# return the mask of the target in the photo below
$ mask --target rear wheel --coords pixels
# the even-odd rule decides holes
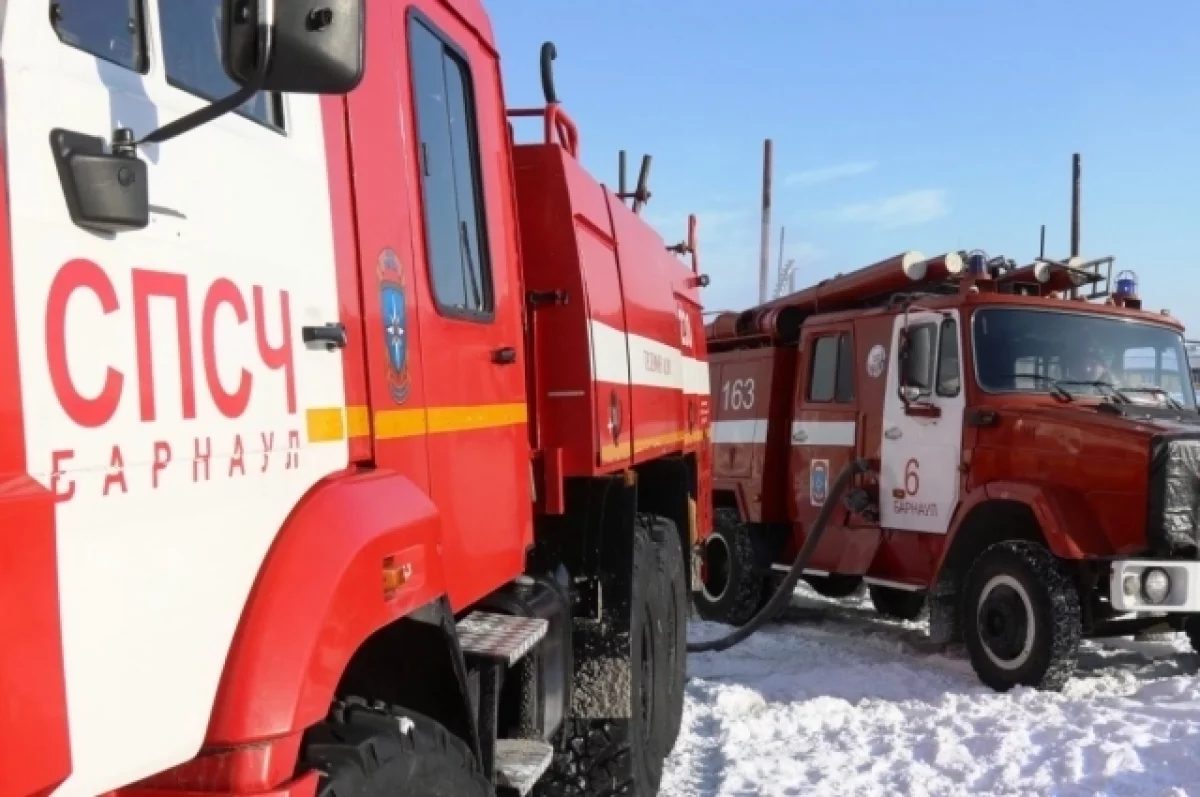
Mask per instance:
[[[398,794],[407,797],[494,797],[495,791],[484,775],[468,745],[430,718],[398,707],[368,706],[364,701],[352,699],[335,705],[328,719],[305,733],[301,758],[303,766],[321,772],[317,797],[391,797]]]
[[[1081,636],[1081,612],[1077,586],[1052,554],[1041,544],[1025,541],[1010,541],[992,545],[978,557],[967,576],[960,609],[964,640],[973,666],[981,681],[999,692],[1017,685],[1025,685],[1048,690],[1059,690],[1074,672]]]
[[[665,653],[671,645],[664,631],[668,623],[667,592],[661,585],[664,576],[654,542],[656,525],[649,516],[639,516],[634,531],[630,637],[630,716],[626,719],[569,719],[564,723],[553,764],[534,792],[543,797],[654,797],[659,789],[665,756],[673,744],[665,729],[669,722],[660,717],[664,702],[658,694],[670,680],[660,670],[667,665]],[[674,667],[683,665],[682,651]]]
[[[687,584],[682,542],[676,525],[664,517],[646,516],[658,556],[659,573],[654,580],[663,592],[662,599],[664,622],[662,666],[658,668],[661,686],[655,688],[656,697],[660,702],[657,715],[663,724],[661,733],[666,740],[664,755],[668,754],[677,741],[682,721],[686,675],[686,628],[688,604]]]
[[[908,591],[874,584],[869,584],[868,589],[873,605],[878,613],[887,617],[909,621],[917,619],[925,607],[925,594],[921,592]]]
[[[704,579],[700,591],[694,593],[695,608],[702,619],[741,627],[756,614],[766,587],[766,576],[758,566],[749,526],[741,521],[736,510],[717,509],[713,531],[704,544]]]
[[[825,576],[808,575],[803,576],[816,593],[829,598],[844,598],[856,594],[862,587],[862,576],[856,576],[836,574],[823,575]]]

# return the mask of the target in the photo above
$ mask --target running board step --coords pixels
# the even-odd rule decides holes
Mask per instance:
[[[553,758],[553,749],[550,744],[539,740],[509,739],[500,739],[496,741],[494,782],[500,794],[517,794],[523,797],[529,794],[550,766]]]
[[[512,666],[524,656],[545,637],[548,629],[548,620],[540,618],[532,618],[478,611],[474,611],[456,624],[461,648],[464,654],[486,658]]]

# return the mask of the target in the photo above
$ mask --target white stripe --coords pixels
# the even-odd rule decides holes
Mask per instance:
[[[628,336],[632,379],[632,385],[656,387],[683,390],[683,367],[682,358],[679,350],[659,342],[631,332]]]
[[[594,381],[681,390],[688,395],[708,396],[710,392],[709,367],[707,362],[682,355],[679,349],[634,333],[627,333],[592,318],[589,323],[589,341],[591,348],[591,368]]]
[[[691,357],[683,356],[683,389],[685,394],[692,395],[709,396],[711,391],[709,365],[706,361],[701,361]]]
[[[719,421],[712,423],[712,439],[714,444],[765,444],[767,435],[767,419],[751,419],[747,420]]]
[[[854,446],[856,441],[856,423],[852,421],[797,421],[792,424],[792,444],[800,446]]]
[[[629,368],[628,351],[625,334],[621,331],[602,323],[592,320],[589,325],[589,334],[592,351],[592,380],[626,385],[629,381]]]

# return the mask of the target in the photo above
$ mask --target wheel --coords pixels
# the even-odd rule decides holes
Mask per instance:
[[[773,570],[767,574],[764,580],[764,586],[755,614],[763,608],[772,599],[787,577],[786,573]]]
[[[646,516],[639,516],[634,528],[630,631],[630,715],[628,719],[568,719],[559,735],[556,753],[550,769],[534,790],[539,797],[655,797],[660,786],[665,756],[672,745],[665,733],[666,723],[657,716],[661,703],[654,694],[663,682],[660,670],[664,665],[664,650],[669,647],[663,630],[667,615],[665,591],[660,584],[662,577],[651,525]]]
[[[717,509],[713,532],[704,543],[704,579],[701,590],[693,594],[697,612],[702,619],[737,626],[745,625],[755,614],[760,605],[766,582],[765,574],[758,568],[749,526],[741,521],[736,510]]]
[[[664,653],[658,672],[661,684],[655,688],[656,697],[660,699],[657,715],[664,725],[660,732],[667,741],[664,756],[675,746],[681,728],[686,680],[686,630],[688,603],[688,591],[682,541],[676,525],[669,520],[655,516],[646,516],[645,521],[648,525],[658,554],[659,575],[653,580],[663,591],[662,599],[665,614]]]
[[[1192,650],[1197,653],[1200,653],[1200,615],[1189,615],[1185,621],[1184,630],[1188,637]]]
[[[803,576],[816,593],[829,598],[844,598],[856,594],[862,587],[862,578],[858,576],[835,574],[831,574],[824,576]]]
[[[997,691],[1006,691],[1014,685],[1025,685],[1047,690],[1060,690],[1074,671],[1082,632],[1079,593],[1074,582],[1044,545],[1026,541],[1009,541],[992,545],[977,558],[967,575],[960,607],[963,636],[974,669],[981,681]]]
[[[909,621],[917,619],[925,608],[925,594],[921,592],[908,591],[869,583],[868,589],[873,605],[878,613],[887,617]]]
[[[320,771],[317,797],[388,797],[401,794],[407,797],[495,797],[494,788],[485,777],[469,746],[428,717],[400,708],[370,707],[363,701],[352,699],[335,705],[327,720],[306,732],[301,755],[302,765]]]

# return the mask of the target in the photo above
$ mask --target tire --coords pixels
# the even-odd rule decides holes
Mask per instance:
[[[1026,541],[1010,541],[995,544],[984,550],[968,572],[960,606],[960,625],[973,668],[982,682],[997,691],[1003,692],[1018,684],[1052,691],[1061,689],[1074,672],[1082,633],[1079,592],[1073,580],[1047,548],[1040,544]]]
[[[764,579],[764,586],[761,597],[755,610],[755,614],[765,607],[781,586],[787,577],[787,573],[772,570]]]
[[[1200,653],[1200,615],[1189,615],[1185,621],[1184,630],[1189,640],[1193,652]]]
[[[862,578],[858,576],[835,574],[824,576],[804,576],[805,581],[819,594],[828,598],[844,598],[856,594],[862,588]]]
[[[916,620],[921,614],[925,607],[925,593],[909,591],[873,584],[868,584],[868,591],[874,607],[878,613],[886,617],[908,621]]]
[[[430,718],[398,707],[368,706],[364,701],[352,699],[335,704],[327,720],[306,732],[301,753],[302,766],[320,771],[317,797],[389,797],[402,794],[406,797],[495,797],[494,787],[485,777],[469,746]]]
[[[756,564],[755,550],[748,525],[742,522],[736,510],[717,509],[713,532],[705,542],[705,580],[700,590],[693,593],[697,614],[704,620],[742,627],[756,614],[766,587],[766,576]]]
[[[662,684],[663,649],[669,646],[662,631],[667,616],[661,570],[653,539],[654,533],[646,516],[639,516],[633,531],[633,559],[630,638],[631,665],[630,670],[630,717],[626,719],[567,719],[559,735],[556,754],[549,770],[534,790],[539,797],[653,797],[660,787],[665,756],[672,745],[664,732],[665,723],[657,716],[662,702],[655,697],[656,685]]]
[[[658,557],[659,576],[654,581],[663,591],[662,599],[664,611],[664,653],[661,666],[657,670],[660,683],[655,689],[656,698],[661,698],[656,715],[663,723],[659,733],[667,740],[664,756],[668,754],[677,741],[681,729],[686,681],[688,592],[683,547],[679,532],[674,523],[662,517],[646,516],[644,522],[648,524]]]

